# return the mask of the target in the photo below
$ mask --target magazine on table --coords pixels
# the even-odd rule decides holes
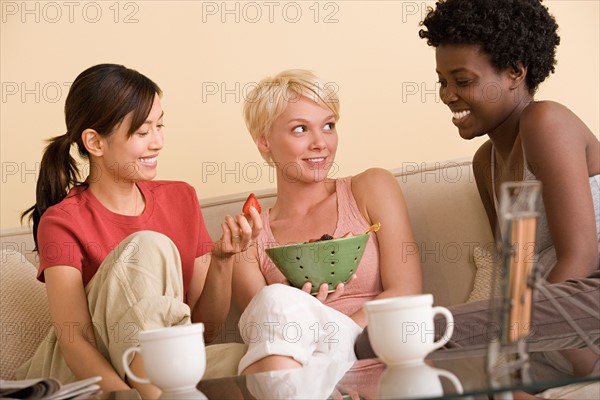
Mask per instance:
[[[58,380],[51,378],[20,380],[0,380],[0,399],[34,399],[55,400],[78,399],[88,398],[101,392],[100,386],[97,384],[102,378],[98,376],[66,384],[61,384]]]

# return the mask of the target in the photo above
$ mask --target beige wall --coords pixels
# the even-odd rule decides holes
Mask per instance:
[[[160,157],[159,178],[185,180],[195,186],[200,199],[237,192],[257,190],[275,185],[271,172],[262,161],[244,126],[240,110],[245,91],[262,77],[290,67],[310,68],[339,88],[342,109],[336,175],[353,174],[373,165],[392,169],[410,163],[445,160],[471,155],[483,141],[462,142],[435,90],[434,53],[417,34],[427,2],[415,1],[302,1],[244,2],[178,1],[77,1],[71,2],[1,1],[2,11],[0,68],[2,87],[1,118],[1,228],[19,226],[18,213],[34,202],[36,171],[46,138],[64,133],[63,107],[69,84],[83,69],[101,62],[120,63],[139,70],[157,82],[164,89],[163,104],[166,114],[166,146]],[[599,4],[596,0],[545,1],[558,20],[562,43],[559,47],[557,73],[541,86],[538,99],[558,99],[579,114],[595,133],[599,133]]]

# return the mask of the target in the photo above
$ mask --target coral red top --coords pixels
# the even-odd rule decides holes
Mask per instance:
[[[206,229],[194,188],[186,183],[173,181],[142,181],[137,183],[145,199],[145,209],[140,216],[127,216],[114,213],[103,206],[86,186],[79,186],[72,188],[64,200],[48,209],[41,218],[38,231],[38,247],[40,259],[38,279],[44,281],[43,273],[46,268],[59,265],[71,266],[81,271],[84,285],[90,281],[105,258],[121,241],[134,232],[148,230],[162,233],[171,239],[177,247],[181,256],[184,293],[186,293],[192,276],[195,259],[211,250],[212,241]]]

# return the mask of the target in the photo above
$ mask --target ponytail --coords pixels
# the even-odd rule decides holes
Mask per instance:
[[[29,213],[29,221],[33,220],[33,233],[36,250],[38,247],[37,234],[37,230],[39,223],[41,217],[48,208],[62,201],[67,195],[69,190],[73,185],[78,184],[79,171],[75,159],[70,155],[71,143],[68,132],[67,134],[50,139],[48,144],[45,149],[40,165],[40,170],[36,190],[36,204],[31,207],[22,213],[21,219],[25,218]]]

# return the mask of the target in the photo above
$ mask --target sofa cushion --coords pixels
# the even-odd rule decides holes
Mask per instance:
[[[405,163],[402,169],[392,171],[402,188],[408,209],[416,243],[416,248],[409,244],[405,246],[405,252],[420,253],[423,275],[423,291],[434,295],[434,305],[448,306],[463,303],[467,300],[472,290],[476,271],[472,256],[474,247],[488,247],[493,241],[492,233],[475,184],[470,161],[449,161],[451,162],[421,164]]]
[[[0,320],[1,324],[0,339],[0,379],[15,379],[14,373],[15,369],[31,357],[41,341],[43,340],[51,325],[51,321],[47,301],[45,286],[36,279],[37,269],[19,252],[12,250],[2,250],[0,262]]]
[[[407,244],[404,250],[411,253],[420,252],[423,271],[423,292],[434,294],[435,305],[448,306],[465,302],[472,291],[476,270],[473,260],[473,246],[487,247],[493,240],[488,221],[478,193],[472,171],[470,159],[459,159],[454,161],[426,163],[403,162],[401,167],[391,171],[403,189],[417,245]],[[221,234],[220,224],[226,214],[234,215],[240,212],[249,192],[245,192],[200,200],[205,223],[212,238],[217,239]],[[2,249],[21,253],[36,266],[37,261],[30,227],[1,230]],[[233,306],[229,316],[218,338],[212,343],[233,342],[242,342],[238,329],[239,311]],[[254,191],[263,209],[272,207],[276,199],[275,187]]]

